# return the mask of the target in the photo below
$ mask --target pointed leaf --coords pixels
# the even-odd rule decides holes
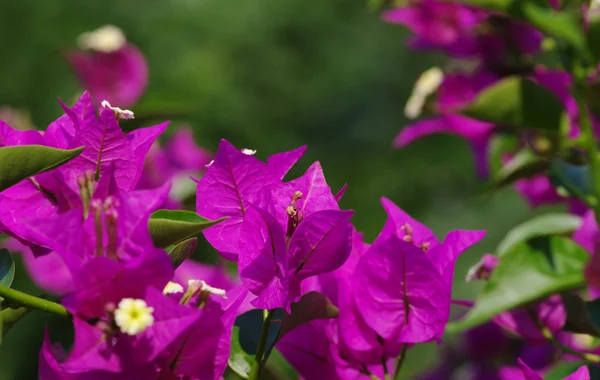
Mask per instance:
[[[68,150],[57,149],[39,145],[25,145],[21,146],[0,147],[0,191],[4,190],[9,187],[29,177],[55,168],[71,160],[82,152],[83,148]]]
[[[580,227],[582,223],[581,217],[572,214],[552,213],[537,216],[513,228],[500,243],[496,251],[497,256],[502,256],[516,245],[527,240],[538,237],[552,235],[559,235],[568,234],[574,231]]]
[[[600,299],[587,302],[577,295],[567,293],[560,296],[567,311],[567,320],[564,329],[566,331],[600,337]]]
[[[586,286],[583,270],[589,258],[589,254],[580,246],[570,239],[559,236],[552,236],[532,240],[515,245],[511,250],[505,253],[487,281],[478,297],[475,305],[462,320],[448,325],[446,330],[451,332],[464,330],[481,324],[501,313],[527,304],[555,293],[569,291]]]
[[[14,279],[15,268],[15,264],[12,256],[8,250],[0,247],[0,284],[5,286],[10,287]]]
[[[194,237],[183,241],[175,245],[172,249],[168,251],[169,256],[173,264],[174,269],[177,269],[185,260],[189,258],[196,248],[198,243],[198,238]]]
[[[508,77],[482,91],[472,104],[463,109],[462,114],[480,120],[497,124],[525,128],[529,128],[558,131],[560,127],[561,118],[563,107],[559,99],[546,89],[528,80],[517,77]]]
[[[251,369],[254,358],[254,356],[247,353],[242,347],[240,343],[240,326],[234,326],[232,333],[231,342],[230,355],[228,363],[229,368],[239,376],[244,379],[248,379]]]
[[[162,248],[177,244],[197,235],[205,229],[210,227],[226,219],[209,220],[204,218],[193,212],[180,210],[158,210],[151,215],[149,222],[149,229],[155,246]]]
[[[300,301],[296,302],[291,305],[291,314],[284,313],[283,320],[283,325],[278,339],[280,339],[288,332],[301,325],[316,319],[324,319],[335,318],[340,314],[338,309],[324,294],[314,291],[308,293],[303,295]]]

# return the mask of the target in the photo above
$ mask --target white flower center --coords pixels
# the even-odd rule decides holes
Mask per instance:
[[[145,301],[140,299],[125,298],[120,301],[114,314],[115,322],[122,332],[132,336],[142,332],[154,323],[154,318],[152,314],[154,310],[152,307],[148,307]]]
[[[243,154],[249,155],[253,155],[256,154],[257,151],[255,150],[245,148],[241,149],[241,151]]]
[[[117,27],[113,25],[106,25],[90,32],[86,32],[81,34],[78,39],[78,45],[83,49],[88,49],[95,50],[100,52],[109,53],[116,51],[123,47],[127,43],[124,33]]]

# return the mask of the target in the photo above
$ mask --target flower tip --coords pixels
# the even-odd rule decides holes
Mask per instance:
[[[174,282],[169,281],[165,287],[164,286],[163,293],[165,295],[172,294],[183,293],[184,291],[183,287],[179,284]]]
[[[100,105],[104,108],[112,110],[115,114],[115,116],[119,119],[123,119],[127,120],[134,119],[134,115],[133,111],[125,109],[125,110],[122,109],[118,107],[113,107],[107,100],[103,100]]]

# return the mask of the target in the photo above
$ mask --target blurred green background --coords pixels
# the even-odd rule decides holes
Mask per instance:
[[[43,128],[62,113],[56,98],[71,99],[80,89],[63,56],[65,49],[74,47],[78,34],[106,24],[118,25],[148,58],[151,79],[148,91],[134,111],[184,109],[192,112],[182,120],[174,120],[171,129],[184,123],[195,129],[198,143],[213,151],[223,136],[237,146],[258,149],[258,158],[306,144],[310,148],[292,174],[299,175],[313,160],[320,160],[334,192],[347,182],[349,186],[341,206],[357,211],[352,222],[372,241],[385,221],[379,199],[383,194],[430,227],[442,238],[451,229],[487,229],[487,238],[458,260],[454,298],[470,298],[478,291],[478,284],[464,285],[465,273],[481,254],[492,250],[510,227],[527,218],[531,212],[510,188],[491,194],[476,180],[471,155],[465,142],[453,136],[433,136],[402,150],[392,149],[392,139],[407,122],[402,110],[418,74],[434,65],[444,64],[441,56],[412,52],[403,47],[407,32],[401,27],[383,23],[376,13],[367,12],[364,0],[335,0],[308,2],[297,0],[129,0],[81,1],[2,0],[0,7],[0,103],[29,111],[36,126]],[[38,353],[46,322],[53,326],[62,323],[38,312],[28,316],[10,332],[0,347],[0,380],[36,379]],[[409,351],[405,375],[412,375],[437,361],[436,345],[427,345]],[[14,287],[36,293],[20,266]]]

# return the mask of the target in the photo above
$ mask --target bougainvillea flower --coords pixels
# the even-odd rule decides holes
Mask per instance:
[[[459,4],[434,0],[426,0],[412,5],[395,9],[385,12],[383,16],[385,21],[402,24],[411,30],[415,34],[410,41],[410,47],[418,49],[441,49],[453,56],[459,57],[472,56],[477,52],[478,46],[477,38],[473,29],[483,21],[487,16],[485,12]]]
[[[109,109],[104,109],[97,120],[90,124],[83,125],[77,130],[69,147],[85,146],[84,152],[60,168],[70,182],[69,184],[75,191],[77,188],[76,179],[87,171],[93,172],[96,180],[112,165],[114,166],[114,174],[117,187],[123,191],[129,191],[135,188],[141,176],[146,155],[157,137],[164,132],[169,122],[167,122],[151,127],[138,129],[127,134],[123,133],[113,111]]]
[[[297,301],[300,297],[300,284],[304,279],[322,273],[330,272],[338,268],[346,261],[351,249],[351,226],[349,221],[353,211],[325,210],[317,211],[310,214],[299,223],[292,233],[284,231],[273,215],[262,209],[250,206],[247,210],[247,217],[244,223],[245,251],[240,255],[239,264],[240,277],[250,291],[259,296],[251,303],[256,307],[270,309],[282,307],[289,311],[291,302]]]
[[[381,233],[359,262],[354,277],[354,286],[358,286],[363,291],[357,291],[355,298],[356,304],[366,323],[384,339],[404,343],[423,342],[440,338],[449,317],[451,297],[451,288],[455,262],[459,255],[486,235],[484,231],[451,231],[441,244],[429,229],[412,218],[387,199],[383,198],[382,203],[388,214],[388,219]]]
[[[566,322],[567,316],[566,310],[559,295],[553,295],[543,301],[531,306],[531,311],[525,308],[521,308],[508,312],[504,312],[496,316],[493,321],[508,330],[522,337],[528,342],[532,344],[542,344],[548,340],[542,333],[533,320],[530,313],[535,313],[536,317],[549,331],[554,332],[560,331]]]
[[[238,243],[241,239],[240,231],[247,212],[249,205],[255,201],[263,189],[280,184],[280,179],[272,174],[267,165],[251,155],[243,153],[225,140],[221,140],[213,162],[198,182],[196,206],[198,214],[209,219],[228,217],[228,219],[204,231],[204,236],[223,257],[229,260],[236,261],[241,249]]]
[[[127,42],[121,31],[113,26],[105,26],[95,31],[85,34],[80,37],[79,45],[82,50],[74,50],[67,53],[67,58],[84,87],[90,91],[95,102],[98,106],[102,100],[106,100],[125,107],[135,104],[145,90],[148,80],[148,69],[146,61],[141,52],[132,44]]]
[[[75,342],[67,358],[60,364],[66,372],[98,371],[121,372],[131,365],[140,366],[150,363],[160,356],[174,342],[199,320],[200,315],[194,309],[184,306],[164,295],[161,291],[154,288],[147,288],[141,297],[129,298],[126,291],[121,293],[123,297],[115,303],[110,300],[99,308],[103,312],[95,316],[100,319],[93,325],[86,320],[74,318]],[[118,288],[109,291],[119,292]]]
[[[200,315],[199,319],[186,334],[180,337],[163,356],[168,357],[169,368],[174,376],[202,380],[214,380],[221,379],[228,363],[230,351],[231,336],[233,325],[238,314],[238,310],[248,292],[246,286],[240,286],[227,292],[225,298],[212,295],[208,296],[200,310],[194,310]]]
[[[526,380],[543,380],[542,376],[533,370],[519,358],[518,361],[519,366]],[[568,376],[562,380],[590,380],[590,375],[588,367],[584,365],[579,368],[574,372]]]
[[[460,115],[451,115],[449,114],[429,119],[420,120],[403,128],[394,140],[394,146],[401,148],[420,138],[437,133],[444,133],[457,135],[467,140],[475,156],[477,174],[481,177],[487,177],[488,173],[488,159],[487,155],[489,142],[492,136],[494,128],[493,124],[473,119]]]

